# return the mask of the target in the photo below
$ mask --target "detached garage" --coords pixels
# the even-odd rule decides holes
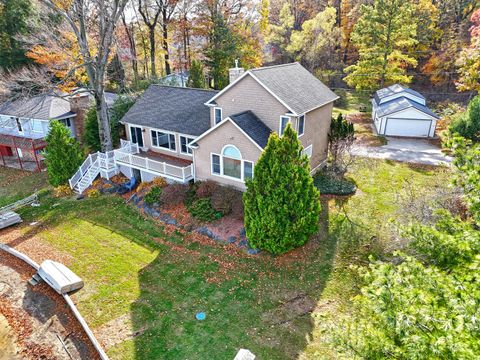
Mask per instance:
[[[435,137],[436,123],[439,117],[429,109],[425,104],[425,98],[417,92],[399,85],[392,85],[394,86],[377,91],[374,99],[372,99],[372,118],[374,122],[376,130],[379,135],[409,137],[423,137],[421,138]]]

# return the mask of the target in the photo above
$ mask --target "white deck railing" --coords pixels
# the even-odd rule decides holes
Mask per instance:
[[[146,170],[152,173],[171,178],[185,182],[193,178],[193,164],[183,167],[172,165],[164,162],[153,160],[149,158],[136,155],[139,151],[137,144],[130,144],[133,145],[129,148],[114,150],[114,157],[117,164],[122,164],[142,170]],[[130,152],[126,151],[127,149],[132,151]]]

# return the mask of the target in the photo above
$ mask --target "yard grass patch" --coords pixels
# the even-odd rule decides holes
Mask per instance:
[[[137,209],[115,196],[105,196],[78,201],[73,198],[55,199],[47,195],[42,197],[38,208],[26,207],[20,211],[26,222],[41,221],[44,226],[37,235],[45,242],[72,257],[70,267],[85,280],[86,287],[73,296],[80,310],[95,332],[122,316],[128,318],[134,337],[106,349],[112,359],[204,359],[233,359],[239,348],[248,348],[261,359],[292,359],[302,355],[307,358],[323,347],[321,332],[317,331],[318,315],[333,316],[357,290],[349,265],[364,261],[364,240],[375,236],[388,238],[388,227],[382,226],[399,208],[395,199],[406,179],[414,183],[421,191],[435,183],[447,185],[448,169],[419,168],[392,162],[366,159],[357,161],[348,175],[357,183],[359,191],[341,206],[334,200],[322,201],[322,229],[330,228],[328,234],[324,231],[304,247],[280,257],[266,255],[250,256],[241,251],[235,251],[234,246],[207,240],[197,241],[195,235],[165,227],[141,215]],[[354,221],[362,224],[368,229],[352,234],[344,213]],[[203,310],[207,316],[205,321],[197,321],[194,314]]]
[[[48,186],[47,181],[47,176],[46,172],[36,173],[18,170],[16,169],[0,166],[0,207],[2,207],[26,197]]]

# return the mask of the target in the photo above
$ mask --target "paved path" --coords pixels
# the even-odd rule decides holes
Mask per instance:
[[[354,146],[352,153],[358,156],[392,160],[419,164],[434,165],[449,164],[452,160],[452,158],[443,154],[440,148],[426,140],[422,139],[398,138],[387,137],[388,144],[378,147],[358,146]]]

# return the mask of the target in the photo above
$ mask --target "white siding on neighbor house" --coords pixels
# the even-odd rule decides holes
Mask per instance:
[[[377,131],[379,135],[396,136],[419,137],[435,137],[436,119],[429,115],[424,113],[421,111],[414,108],[410,108],[381,118],[375,118],[374,123]]]
[[[22,130],[20,133],[18,127],[16,120],[17,118],[12,116],[6,115],[0,115],[0,127],[12,131],[17,132],[21,135],[27,136],[31,135],[40,136],[46,137],[50,129],[50,121],[48,120],[33,119],[27,118],[19,118]],[[72,137],[75,137],[75,128],[74,123],[75,119],[72,117],[63,119],[59,120],[65,123],[68,118],[70,120],[70,126],[66,126],[71,131]]]
[[[407,92],[398,92],[400,93],[393,94],[384,98],[380,99],[380,104],[383,104],[389,101],[402,97],[404,97],[412,100],[423,105],[426,105],[425,99],[422,98],[414,95]]]

